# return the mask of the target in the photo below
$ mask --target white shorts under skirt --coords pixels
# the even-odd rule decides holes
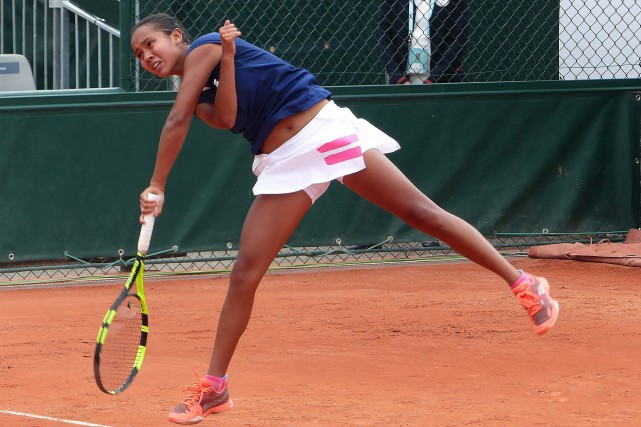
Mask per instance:
[[[267,194],[282,194],[305,190],[313,202],[327,189],[330,181],[359,171],[365,168],[362,154],[373,147],[384,153],[389,153],[400,149],[398,142],[365,120],[357,118],[348,108],[340,108],[331,100],[302,130],[271,153],[256,155],[251,169],[258,178],[253,190],[254,195]]]

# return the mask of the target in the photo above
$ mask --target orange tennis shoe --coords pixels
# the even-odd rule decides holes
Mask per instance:
[[[209,380],[202,378],[198,382],[185,387],[183,391],[190,391],[191,395],[182,403],[172,409],[169,414],[169,421],[179,424],[186,425],[195,424],[205,419],[208,415],[227,411],[232,408],[233,403],[229,396],[226,380],[218,390],[214,388]]]
[[[517,297],[519,301],[526,310],[530,318],[534,325],[535,332],[540,335],[544,334],[552,328],[558,318],[559,310],[559,303],[549,295],[550,286],[546,279],[528,274],[520,270],[521,274],[521,278],[512,286],[512,290]]]

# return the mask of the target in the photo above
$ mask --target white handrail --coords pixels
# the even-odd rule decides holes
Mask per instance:
[[[104,19],[98,17],[87,12],[70,2],[70,1],[64,0],[60,1],[60,6],[68,10],[84,19],[92,24],[113,35],[113,36],[120,37],[120,31],[117,29],[105,23]]]
[[[54,89],[63,89],[72,87],[70,63],[75,57],[75,87],[80,89],[80,63],[79,58],[84,58],[86,69],[85,73],[86,87],[94,86],[100,88],[105,87],[104,79],[109,78],[106,87],[115,87],[117,79],[114,69],[116,68],[114,49],[117,49],[118,43],[114,43],[114,38],[120,39],[120,30],[106,23],[105,20],[86,11],[67,0],[49,0],[49,9],[53,9],[54,36],[52,40],[54,73],[53,85]],[[108,37],[108,78],[103,72],[103,38],[103,34]],[[80,49],[79,38],[83,32],[87,43],[84,52]],[[97,31],[95,52],[90,40],[95,38],[89,29],[94,27]],[[80,30],[80,20],[85,20],[84,31]],[[73,25],[76,30],[72,36],[69,25]],[[92,83],[92,76],[96,79],[97,85]],[[75,55],[71,56],[71,49],[75,49]],[[70,14],[74,15],[72,19],[67,18]],[[45,78],[45,90],[48,83]]]
[[[118,87],[119,77],[119,65],[116,60],[118,56],[120,30],[109,24],[103,19],[85,10],[68,0],[0,0],[0,28],[0,54],[9,53],[25,55],[29,61],[38,89],[73,89]]]

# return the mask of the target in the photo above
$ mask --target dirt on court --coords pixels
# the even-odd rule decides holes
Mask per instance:
[[[641,272],[639,268],[561,260],[537,260],[514,258],[511,263],[548,278],[561,307],[558,324],[547,336],[535,336],[524,311],[501,279],[471,263],[411,263],[368,267],[300,270],[270,273],[259,288],[253,318],[229,370],[231,394],[235,404],[231,412],[209,417],[201,426],[641,426]],[[194,368],[204,375],[209,359],[217,318],[226,291],[227,277],[189,277],[145,280],[150,311],[150,341],[144,366],[133,385],[118,397],[101,394],[94,382],[92,368],[94,342],[103,314],[119,290],[121,282],[15,290],[0,287],[0,426],[107,426],[168,426],[167,412],[186,396],[181,387],[192,382]]]

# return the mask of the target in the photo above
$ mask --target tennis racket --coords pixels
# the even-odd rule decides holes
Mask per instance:
[[[114,395],[123,392],[133,381],[140,369],[146,352],[146,346],[148,331],[148,313],[143,284],[144,260],[149,247],[155,219],[153,213],[145,216],[145,223],[142,225],[138,243],[137,254],[131,272],[120,293],[105,315],[97,337],[97,342],[94,355],[94,377],[99,389],[108,394]],[[159,200],[160,196],[153,194],[148,194],[148,200]]]

